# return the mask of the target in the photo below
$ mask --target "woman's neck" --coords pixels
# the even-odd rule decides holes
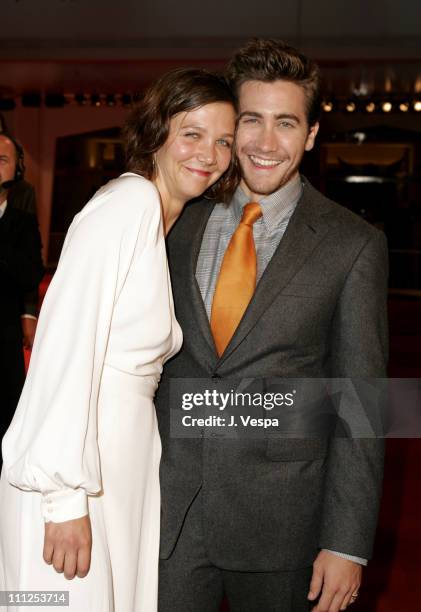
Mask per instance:
[[[159,192],[161,200],[165,236],[167,236],[170,230],[180,215],[185,205],[185,201],[171,196],[166,189],[164,184],[160,181],[159,177],[153,180],[153,181]]]

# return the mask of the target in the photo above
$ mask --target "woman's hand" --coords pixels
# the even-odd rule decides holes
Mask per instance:
[[[45,523],[45,531],[43,557],[47,564],[52,564],[55,570],[60,573],[64,573],[66,579],[73,579],[76,575],[81,578],[85,577],[89,570],[90,565],[92,540],[90,519],[88,515],[80,518],[59,523],[49,522]]]

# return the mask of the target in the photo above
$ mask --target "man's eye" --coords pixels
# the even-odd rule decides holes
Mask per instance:
[[[244,118],[242,121],[242,123],[248,123],[246,124],[255,123],[257,122],[257,118],[253,117],[247,117],[249,118]]]
[[[295,126],[290,122],[286,121],[284,121],[280,123],[280,126],[286,128],[291,128]]]
[[[189,132],[184,134],[186,135],[184,136],[189,137],[195,139],[199,137],[199,134],[194,132]]]
[[[232,145],[230,141],[223,139],[219,139],[217,142],[217,143],[222,145],[223,146],[229,148],[231,148]]]

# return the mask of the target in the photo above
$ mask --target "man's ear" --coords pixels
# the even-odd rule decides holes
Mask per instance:
[[[310,151],[314,146],[315,141],[317,134],[319,130],[319,124],[317,121],[315,124],[310,127],[307,137],[305,145],[305,149],[306,151]]]

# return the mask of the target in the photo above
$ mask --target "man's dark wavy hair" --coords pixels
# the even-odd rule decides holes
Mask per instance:
[[[241,84],[253,80],[257,81],[270,82],[281,80],[292,82],[302,87],[305,93],[307,106],[307,118],[310,128],[319,120],[321,105],[321,96],[320,91],[321,81],[319,69],[317,64],[298,51],[281,40],[256,38],[249,41],[235,53],[227,67],[227,77],[237,98]]]

